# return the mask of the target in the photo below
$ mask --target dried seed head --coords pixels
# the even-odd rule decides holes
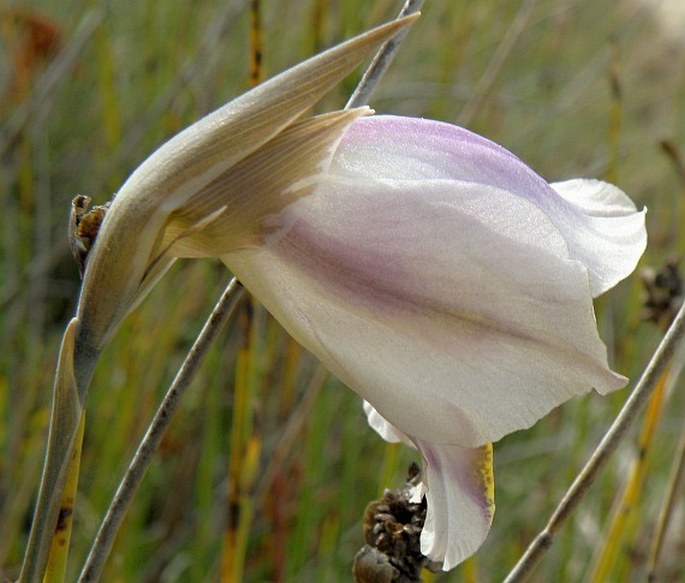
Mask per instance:
[[[643,319],[659,324],[665,328],[669,326],[683,302],[685,291],[682,277],[679,270],[679,258],[670,257],[661,269],[657,270],[651,266],[643,268],[640,274],[645,290],[642,314]]]
[[[78,194],[72,201],[68,232],[68,239],[71,251],[82,279],[88,254],[94,243],[111,202],[96,206],[90,209],[91,197]]]
[[[440,567],[422,554],[420,548],[420,536],[425,520],[427,507],[425,497],[418,503],[411,501],[413,488],[420,480],[420,469],[415,463],[409,468],[407,484],[403,488],[395,490],[386,489],[381,499],[371,502],[366,508],[363,525],[366,544],[356,556],[353,570],[356,582],[361,583],[387,581],[393,583],[408,583],[421,581],[420,574],[423,567],[436,570]]]

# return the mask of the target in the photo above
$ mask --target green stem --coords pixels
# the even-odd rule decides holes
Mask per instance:
[[[69,323],[64,334],[56,372],[47,448],[37,502],[19,581],[21,583],[38,583],[43,580],[48,560],[52,539],[57,523],[65,483],[83,409],[78,393],[74,372],[74,339],[78,321],[74,318]]]
[[[129,466],[106,513],[82,571],[79,579],[81,583],[99,580],[106,560],[108,556],[121,523],[139,485],[142,480],[177,409],[183,394],[188,387],[212,343],[242,297],[242,286],[234,277],[228,285],[197,338],[158,409]]]
[[[564,496],[545,527],[536,537],[506,578],[504,583],[518,583],[525,580],[535,567],[545,552],[552,546],[556,532],[573,513],[594,482],[599,472],[606,464],[649,397],[657,386],[662,375],[668,367],[685,334],[685,305],[684,303],[651,359],[642,376],[613,423],[592,455]]]

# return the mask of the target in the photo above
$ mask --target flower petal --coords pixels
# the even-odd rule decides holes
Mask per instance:
[[[512,154],[490,141],[459,127],[435,121],[387,116],[377,116],[355,124],[345,138],[346,147],[336,158],[339,173],[378,179],[383,177],[394,179],[444,178],[477,183],[507,190],[529,200],[544,211],[566,239],[571,257],[582,262],[588,270],[593,298],[604,292],[633,271],[646,246],[646,232],[644,228],[644,211],[637,211],[631,200],[616,187],[596,180],[574,180],[550,185]]]
[[[346,135],[317,191],[288,207],[280,219],[287,228],[281,237],[263,246],[224,255],[222,260],[297,340],[319,358],[339,378],[370,402],[385,418],[410,436],[444,444],[477,447],[529,426],[562,402],[593,387],[603,393],[623,386],[626,380],[608,369],[605,348],[597,334],[586,267],[571,257],[566,240],[537,202],[495,186],[434,176],[435,170],[410,170],[408,161],[396,179],[381,170],[388,143],[374,155],[368,144],[362,157],[350,153],[359,143]],[[349,133],[359,124],[369,127],[368,118],[355,121]],[[377,179],[369,166],[379,171]]]
[[[366,415],[369,426],[373,429],[386,441],[392,443],[403,443],[412,447],[415,447],[411,439],[396,428],[385,419],[378,412],[368,401],[363,400],[363,408]]]
[[[484,542],[489,531],[494,513],[494,480],[492,462],[492,448],[490,444],[474,449],[432,444],[422,440],[413,440],[386,421],[369,403],[365,402],[364,407],[369,423],[386,441],[407,443],[419,449],[424,460],[423,482],[417,489],[417,496],[427,495],[427,515],[421,537],[421,552],[432,560],[443,563],[443,570],[449,570],[471,556]]]
[[[598,180],[576,179],[551,184],[551,187],[576,209],[584,214],[582,227],[578,226],[563,230],[564,235],[574,251],[574,255],[587,267],[590,274],[593,297],[599,295],[614,285],[635,269],[636,263],[646,247],[647,239],[645,228],[645,211],[637,212],[634,204],[621,190],[610,184]]]
[[[421,538],[421,552],[432,560],[443,562],[444,571],[451,569],[475,553],[485,541],[491,525],[494,512],[494,481],[492,467],[492,446],[488,444],[474,449],[464,448],[457,446],[437,445],[418,439],[416,444],[425,460],[427,509],[426,519]]]

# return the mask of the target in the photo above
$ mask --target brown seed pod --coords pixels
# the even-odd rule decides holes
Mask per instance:
[[[72,200],[68,234],[70,249],[78,267],[81,279],[85,270],[87,256],[94,243],[110,204],[100,205],[90,208],[91,198],[85,195],[78,195]]]
[[[411,501],[413,488],[420,480],[420,470],[415,463],[410,467],[407,484],[403,488],[395,490],[386,489],[381,499],[372,501],[365,510],[363,525],[366,544],[355,557],[353,571],[356,583],[417,583],[421,581],[420,574],[424,567],[434,571],[440,567],[420,553],[420,536],[425,520],[427,508],[425,498],[418,502]]]

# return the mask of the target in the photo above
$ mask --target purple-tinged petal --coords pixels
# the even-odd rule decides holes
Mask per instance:
[[[571,257],[582,262],[588,270],[593,298],[609,289],[633,271],[646,246],[646,233],[644,227],[644,211],[638,211],[630,199],[614,186],[596,180],[574,180],[550,185],[515,156],[495,143],[457,126],[430,120],[389,116],[376,116],[355,123],[347,133],[335,159],[336,164],[330,171],[340,176],[367,177],[372,180],[386,179],[397,180],[446,179],[479,184],[508,191],[530,201],[543,210],[567,241]]]
[[[444,571],[451,569],[475,553],[484,542],[490,529],[495,508],[493,492],[492,447],[488,445],[473,449],[456,446],[439,445],[417,439],[416,444],[425,460],[427,513],[421,540],[421,552],[432,560],[442,562]]]
[[[492,447],[488,445],[473,449],[433,444],[422,440],[413,440],[386,421],[369,403],[365,401],[364,408],[369,423],[386,441],[395,442],[400,441],[419,449],[424,461],[423,480],[416,488],[417,503],[424,494],[427,499],[427,514],[421,537],[421,552],[432,560],[443,563],[443,570],[449,570],[476,552],[486,539],[494,513],[494,480],[492,468]]]
[[[565,239],[543,211],[528,199],[493,186],[439,178],[416,180],[383,178],[374,180],[361,169],[356,179],[353,173],[322,175],[317,191],[291,205],[280,218],[284,229],[267,245],[223,255],[224,262],[301,344],[315,354],[331,371],[368,401],[392,424],[418,439],[475,448],[529,425],[569,398],[594,388],[603,393],[622,387],[626,380],[608,369],[605,348],[597,335],[586,267],[570,257]]]

